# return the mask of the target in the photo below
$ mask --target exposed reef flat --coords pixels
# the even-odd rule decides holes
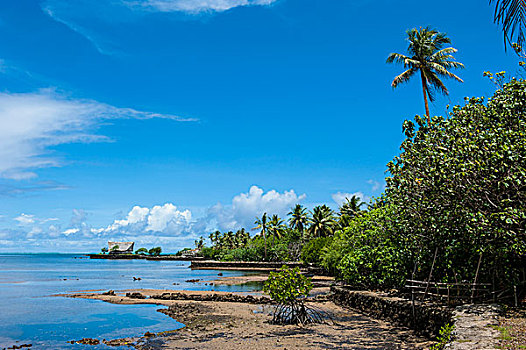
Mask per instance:
[[[154,304],[168,306],[159,311],[185,324],[185,328],[136,338],[134,345],[137,349],[272,349],[280,348],[289,349],[424,349],[430,346],[429,340],[419,336],[409,329],[395,326],[387,322],[371,318],[341,307],[319,296],[312,305],[331,315],[332,319],[323,324],[309,325],[302,327],[289,325],[283,326],[270,324],[272,305],[254,302],[258,298],[267,298],[260,294],[215,292],[205,291],[186,291],[142,289],[113,292],[95,293],[90,292],[61,295],[70,297],[100,300],[117,304]],[[189,300],[158,299],[158,296],[187,295]],[[224,299],[232,296],[243,302],[229,302]],[[222,301],[193,301],[214,298]],[[252,302],[244,302],[246,298]]]

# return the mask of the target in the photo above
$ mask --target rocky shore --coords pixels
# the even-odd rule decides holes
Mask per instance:
[[[313,297],[308,303],[330,316],[324,324],[308,325],[303,327],[274,325],[270,323],[273,305],[268,297],[262,294],[234,293],[202,291],[188,291],[137,289],[122,291],[107,291],[103,293],[81,292],[61,296],[101,300],[117,304],[155,304],[165,306],[158,311],[184,324],[184,328],[154,334],[145,329],[145,335],[132,339],[128,338],[121,340],[138,349],[244,349],[250,348],[259,349],[321,349],[427,349],[432,343],[427,338],[419,336],[410,329],[396,326],[388,322],[374,319],[335,304],[322,294]],[[329,289],[320,287],[316,294]]]

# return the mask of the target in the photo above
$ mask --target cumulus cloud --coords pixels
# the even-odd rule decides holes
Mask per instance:
[[[192,213],[188,210],[179,211],[173,203],[167,203],[161,206],[158,205],[151,208],[142,207],[138,206],[134,206],[128,214],[125,219],[120,220],[116,220],[110,225],[102,229],[92,229],[93,233],[99,235],[109,235],[113,234],[128,235],[135,235],[151,233],[156,233],[160,235],[172,236],[176,236],[189,233],[192,219]]]
[[[346,198],[350,199],[354,196],[358,197],[361,201],[365,202],[369,202],[371,198],[365,195],[361,192],[350,193],[346,192],[338,192],[331,195],[332,198],[334,202],[338,204],[338,206],[340,206],[345,202]]]
[[[266,192],[257,186],[252,186],[247,193],[242,193],[234,197],[231,204],[226,206],[220,203],[208,209],[206,217],[201,220],[201,224],[197,223],[195,230],[211,231],[211,229],[230,230],[235,230],[243,227],[249,230],[253,228],[255,218],[260,216],[264,213],[272,214],[276,214],[283,217],[289,212],[292,206],[302,201],[306,198],[306,194],[297,195],[294,190],[286,191],[282,193],[272,190]],[[207,225],[202,224],[203,222]]]
[[[127,118],[142,119],[163,118],[180,121],[186,121],[190,120],[171,115],[166,115],[140,111],[129,108],[119,108],[92,100],[76,99],[62,95],[52,90],[42,90],[34,93],[0,93],[0,149],[0,177],[18,180],[33,178],[37,176],[34,171],[39,168],[60,166],[61,162],[58,158],[53,156],[50,147],[62,144],[76,142],[84,143],[108,141],[106,136],[93,133],[98,125],[103,121]]]
[[[185,12],[189,13],[212,12],[222,12],[236,7],[245,6],[261,6],[270,5],[278,0],[138,0],[136,1],[124,1],[126,5],[136,8],[141,8],[154,11],[167,12]]]

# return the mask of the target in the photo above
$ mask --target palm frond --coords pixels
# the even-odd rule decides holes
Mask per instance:
[[[386,61],[386,63],[398,63],[406,65],[405,64],[405,60],[409,58],[409,57],[406,56],[401,54],[395,53],[391,53],[388,57]]]
[[[460,82],[464,82],[463,81],[462,79],[446,69],[445,65],[447,64],[446,62],[442,63],[428,62],[426,67],[432,68],[439,75],[450,78],[454,79]],[[457,62],[447,62],[450,64],[460,64]]]
[[[456,48],[452,47],[448,47],[439,50],[432,54],[430,57],[431,60],[435,60],[440,58],[443,57],[453,57],[452,54],[458,52],[458,51]]]
[[[448,90],[442,81],[438,78],[436,74],[433,74],[433,72],[426,72],[426,76],[428,84],[427,83],[428,89],[430,85],[434,90],[435,90],[445,95],[449,95],[449,91]],[[430,99],[433,103],[434,97],[432,98],[430,93],[430,95]]]
[[[510,44],[516,41],[521,47],[525,40],[526,18],[526,2],[523,0],[490,0],[490,4],[495,3],[494,22],[502,26],[505,42]]]
[[[398,85],[406,82],[416,73],[416,69],[412,68],[405,71],[401,74],[395,77],[391,84],[392,88],[396,88]]]

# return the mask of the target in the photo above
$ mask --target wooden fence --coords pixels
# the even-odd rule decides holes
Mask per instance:
[[[445,303],[452,305],[468,303],[481,303],[496,302],[513,298],[513,291],[509,289],[505,289],[496,291],[491,284],[483,283],[445,283],[430,281],[425,281],[407,280],[405,287],[408,292],[410,292],[412,300],[432,300],[436,302]]]

